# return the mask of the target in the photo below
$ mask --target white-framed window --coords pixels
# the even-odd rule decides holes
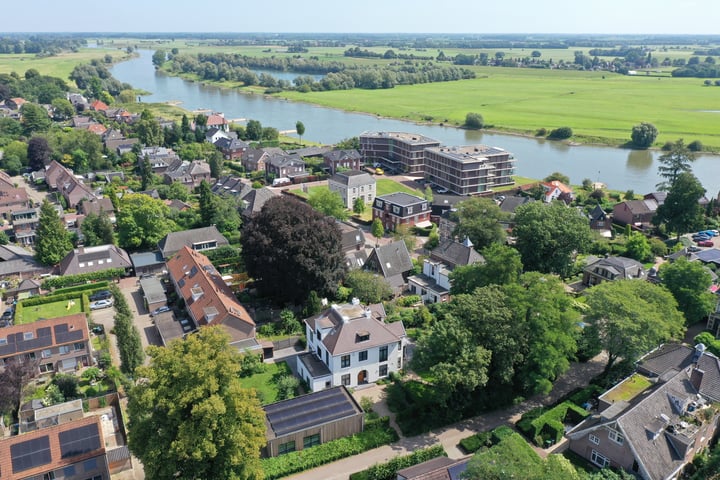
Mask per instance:
[[[48,358],[52,355],[52,351],[50,349],[46,349],[41,352],[41,358]]]
[[[64,345],[59,347],[59,352],[61,355],[69,353],[70,349],[69,345]]]
[[[590,434],[589,437],[589,441],[594,444],[599,446],[600,440],[596,435]]]
[[[602,468],[603,468],[610,465],[610,463],[609,459],[601,454],[594,450],[592,450],[591,457],[591,461],[595,464]]]
[[[611,429],[609,429],[608,436],[611,440],[619,444],[619,445],[623,445],[624,441],[624,437],[621,433]]]
[[[350,375],[348,374],[344,374],[343,376],[342,374],[341,381],[342,385],[347,386],[351,385],[350,384]]]
[[[33,332],[24,332],[23,337],[24,340],[31,340],[35,337],[34,336]]]

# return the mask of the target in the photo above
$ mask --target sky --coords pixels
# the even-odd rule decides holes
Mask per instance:
[[[99,2],[95,0],[2,0],[2,16],[5,20],[0,33],[5,32],[278,32],[382,33],[538,33],[677,34],[720,34],[720,0],[415,0],[239,0],[231,1],[183,0],[123,0],[119,2]]]

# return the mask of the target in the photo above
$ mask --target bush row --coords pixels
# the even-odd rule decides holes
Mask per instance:
[[[114,332],[116,336],[121,363],[121,371],[126,374],[132,376],[136,367],[142,365],[144,358],[144,353],[142,346],[139,332],[133,322],[133,317],[129,306],[124,296],[118,287],[113,284],[108,287],[114,297],[114,305],[116,312],[114,319]]]
[[[442,445],[436,445],[431,447],[415,451],[412,454],[394,458],[387,462],[374,465],[366,470],[349,475],[350,480],[395,480],[398,471],[424,462],[439,457],[448,456]]]
[[[565,401],[547,411],[541,407],[531,410],[523,415],[516,425],[519,430],[538,446],[542,447],[544,439],[546,438],[556,443],[561,440],[564,433],[564,422],[578,423],[590,414],[587,411],[571,402]]]
[[[121,268],[109,268],[109,269],[81,274],[61,276],[47,279],[42,283],[42,288],[47,290],[55,288],[59,288],[82,284],[88,282],[113,279],[125,276],[125,269]]]
[[[98,291],[103,289],[107,289],[109,283],[106,279],[105,281],[96,282],[91,284],[78,285],[70,287],[60,288],[53,291],[53,295],[58,294],[68,293],[75,292],[83,292],[87,290],[91,292],[88,293],[94,293],[94,291]]]
[[[476,452],[482,448],[489,448],[499,443],[504,438],[512,434],[513,432],[511,428],[507,426],[500,426],[493,430],[479,433],[463,439],[459,442],[460,446],[469,454]]]
[[[384,445],[394,442],[399,438],[396,431],[389,424],[388,417],[383,417],[382,421],[374,425],[366,426],[364,431],[349,437],[342,438],[310,448],[286,454],[278,457],[268,458],[261,461],[266,480],[272,480],[284,477],[299,472],[307,470]]]
[[[72,293],[65,293],[57,295],[38,296],[29,298],[18,302],[18,305],[22,305],[25,307],[36,306],[66,300],[77,299],[83,295],[80,294],[70,292]]]

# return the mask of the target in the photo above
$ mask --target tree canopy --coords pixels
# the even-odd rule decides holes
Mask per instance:
[[[81,230],[84,237],[84,245],[89,246],[115,244],[115,235],[113,225],[107,213],[101,211],[99,215],[92,212],[86,216],[81,225]]]
[[[607,372],[620,359],[629,363],[636,361],[640,356],[662,343],[671,339],[681,339],[684,332],[684,319],[678,308],[678,304],[669,291],[663,287],[648,282],[636,280],[620,280],[609,282],[604,282],[588,290],[586,296],[588,308],[586,319],[589,336],[594,338],[608,354]]]
[[[482,249],[494,243],[502,243],[505,239],[505,233],[503,228],[499,221],[507,218],[507,216],[492,199],[477,197],[472,198],[459,202],[456,206],[457,210],[452,214],[458,223],[453,234],[457,237],[463,239],[467,236],[474,245],[476,249]]]
[[[168,206],[164,204],[162,200],[157,200],[143,194],[126,194],[121,200],[120,204],[121,208],[117,215],[118,241],[120,247],[127,248],[155,247],[162,238],[176,228],[175,223],[169,219],[170,210]]]
[[[351,289],[353,296],[358,298],[362,302],[366,304],[378,303],[386,299],[392,298],[393,294],[392,290],[384,278],[372,272],[356,269],[349,272],[345,280],[345,285]]]
[[[324,216],[305,203],[286,197],[277,197],[269,200],[243,227],[241,236],[242,252],[249,275],[256,280],[261,291],[276,298],[300,303],[305,301],[310,291],[314,290],[324,296],[333,296],[345,272],[344,254],[341,249],[341,235],[335,221]]]
[[[340,220],[345,220],[349,216],[343,200],[339,193],[325,188],[318,188],[311,192],[308,199],[308,204],[325,215],[333,217]]]
[[[704,222],[704,210],[698,201],[705,195],[705,190],[699,180],[691,172],[682,172],[676,176],[670,187],[664,203],[657,208],[656,214],[653,218],[653,223],[657,225],[665,225],[668,232],[676,232],[678,239],[683,234],[694,231],[703,226]]]
[[[46,200],[41,204],[38,227],[36,234],[35,253],[35,257],[40,263],[50,266],[58,264],[72,249],[72,243],[55,207]]]
[[[129,448],[142,461],[147,478],[164,479],[179,479],[218,478],[244,480],[259,480],[263,477],[259,460],[260,449],[265,443],[265,425],[264,414],[254,391],[242,388],[239,379],[240,362],[239,355],[228,343],[228,337],[217,327],[205,327],[183,341],[177,340],[164,347],[149,347],[150,365],[140,367],[135,371],[141,380],[129,392],[128,412],[130,436]]]
[[[669,191],[681,173],[688,173],[692,171],[692,163],[696,158],[696,154],[686,147],[683,140],[679,139],[671,145],[669,150],[659,157],[658,175],[666,180],[657,185],[658,189],[665,191]]]
[[[685,317],[687,325],[692,325],[700,320],[715,308],[716,300],[715,295],[709,291],[713,279],[707,268],[699,262],[691,262],[681,256],[675,262],[663,264],[658,271],[663,284],[673,295]]]
[[[541,202],[531,202],[517,208],[513,233],[517,237],[516,246],[521,255],[525,269],[549,273],[556,273],[564,277],[570,272],[572,256],[576,253],[581,253],[590,245],[592,237],[588,221],[576,209],[566,207],[562,202],[554,202],[548,205]]]
[[[458,266],[450,273],[451,285],[451,293],[454,295],[462,293],[471,293],[477,288],[493,284],[502,285],[516,282],[522,272],[523,268],[519,252],[513,248],[505,245],[494,243],[481,251],[485,261],[465,266]]]
[[[637,125],[633,126],[631,133],[631,140],[633,145],[637,148],[647,149],[653,144],[657,137],[658,131],[656,127],[650,123],[644,122]]]

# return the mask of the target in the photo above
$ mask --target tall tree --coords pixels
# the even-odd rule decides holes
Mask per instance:
[[[154,184],[154,176],[151,164],[148,156],[146,155],[143,159],[141,165],[140,171],[141,181],[141,188],[143,191],[148,190],[149,187]]]
[[[339,220],[347,220],[348,214],[346,207],[342,198],[338,192],[323,188],[319,188],[312,191],[309,196],[308,203],[310,205],[315,209],[327,216],[331,216]]]
[[[699,180],[691,172],[682,172],[673,180],[664,203],[657,208],[656,214],[652,220],[655,225],[665,225],[668,232],[675,232],[678,239],[681,235],[696,230],[704,225],[704,210],[698,201],[705,195],[705,190]]]
[[[204,179],[197,188],[199,196],[199,207],[202,225],[204,226],[208,226],[212,225],[217,216],[218,208],[218,200],[216,195],[212,193],[210,186]]]
[[[208,163],[209,163],[211,175],[212,178],[219,179],[222,173],[224,165],[224,160],[222,154],[218,151],[214,151],[209,157]]]
[[[81,230],[84,237],[84,246],[90,246],[111,244],[115,244],[115,235],[113,225],[107,213],[101,212],[99,215],[91,212],[86,216],[81,225]]]
[[[453,234],[460,239],[468,237],[477,249],[482,249],[494,243],[502,243],[505,239],[505,232],[502,226],[499,222],[508,217],[492,199],[486,198],[474,197],[456,204],[457,211],[452,214],[458,223]]]
[[[164,139],[164,132],[158,121],[157,121],[149,110],[145,109],[141,114],[141,118],[136,125],[135,130],[141,143],[147,146],[159,146],[163,145]]]
[[[150,365],[137,368],[137,377],[144,379],[130,390],[128,406],[129,428],[133,433],[129,441],[130,450],[142,461],[147,477],[159,479],[208,479],[259,480],[263,477],[259,460],[260,449],[265,443],[265,424],[264,415],[254,391],[242,388],[239,379],[240,362],[239,355],[228,343],[228,337],[217,327],[205,327],[183,341],[175,341],[165,348],[149,346]]]
[[[666,180],[657,185],[657,188],[662,191],[669,191],[675,183],[680,174],[692,172],[692,168],[691,164],[695,161],[696,157],[695,153],[688,149],[685,145],[683,139],[680,139],[671,145],[671,149],[659,157],[658,175]]]
[[[38,136],[33,136],[28,143],[27,155],[28,161],[28,165],[33,171],[42,170],[50,161],[52,153],[48,140],[44,137]]]
[[[548,205],[541,202],[532,202],[521,206],[517,208],[513,233],[517,238],[516,246],[522,257],[522,262],[526,270],[532,270],[549,273],[556,273],[565,277],[570,271],[572,255],[576,252],[583,252],[591,243],[591,233],[587,219],[578,213],[576,209],[566,207],[563,202],[554,202]]]
[[[493,284],[502,285],[517,282],[523,269],[520,253],[510,246],[494,243],[481,251],[485,261],[465,266],[458,266],[450,273],[451,285],[451,293],[454,295],[462,293],[471,293],[477,288]]]
[[[647,149],[653,144],[658,134],[657,128],[652,123],[643,122],[643,123],[633,126],[631,133],[631,139],[632,143],[636,148]]]
[[[701,320],[713,310],[717,301],[714,294],[709,291],[712,281],[711,272],[699,262],[691,262],[681,256],[674,263],[665,263],[660,267],[659,274],[663,284],[673,295],[685,317],[687,325],[691,325]]]
[[[60,218],[58,212],[55,207],[46,200],[44,200],[41,206],[38,226],[36,234],[35,252],[35,257],[40,263],[50,266],[58,264],[72,249],[72,243],[63,223]]]
[[[249,275],[257,280],[262,291],[273,296],[298,303],[305,301],[310,291],[314,290],[324,296],[333,296],[345,272],[344,254],[341,249],[340,232],[334,220],[326,217],[303,202],[287,197],[271,198],[243,227],[241,238],[242,252]]]
[[[393,294],[392,290],[387,282],[381,277],[372,272],[356,269],[349,272],[345,280],[345,285],[352,290],[352,296],[357,297],[362,302],[366,304],[374,304],[392,298]]]
[[[361,197],[357,197],[353,203],[353,212],[358,215],[359,215],[363,214],[366,208],[366,206],[364,201]]]
[[[167,54],[166,54],[165,50],[159,49],[157,50],[156,50],[152,56],[152,62],[156,69],[162,67],[162,66],[165,62],[167,58]]]
[[[117,215],[118,245],[125,248],[155,247],[162,238],[176,228],[175,223],[169,219],[170,214],[169,207],[161,201],[142,194],[126,194],[121,200],[120,204],[121,208]]]
[[[305,131],[305,127],[303,123],[304,122],[298,121],[296,123],[296,132],[298,135],[300,140],[301,146],[302,144],[302,136],[304,135]]]
[[[0,413],[12,414],[18,407],[23,397],[23,392],[29,381],[37,375],[38,367],[40,358],[32,359],[27,358],[23,355],[19,355],[14,357],[10,357],[5,360],[3,372],[0,376]]]
[[[248,140],[255,141],[259,141],[262,139],[262,135],[263,131],[261,122],[254,120],[248,120],[246,127],[246,135]]]
[[[610,282],[604,282],[588,290],[586,296],[588,310],[585,320],[588,325],[589,335],[594,336],[608,355],[606,373],[620,359],[629,363],[636,361],[640,356],[663,342],[673,339],[681,339],[684,332],[684,320],[676,301],[667,289],[649,282],[634,280],[622,280]]]
[[[36,104],[28,102],[22,105],[20,109],[21,115],[21,122],[23,126],[25,135],[29,136],[37,132],[43,132],[47,130],[52,123],[47,111],[42,107]]]
[[[384,227],[381,220],[377,218],[373,220],[371,227],[371,233],[376,239],[376,248],[379,244],[379,239],[383,238],[385,234]]]

